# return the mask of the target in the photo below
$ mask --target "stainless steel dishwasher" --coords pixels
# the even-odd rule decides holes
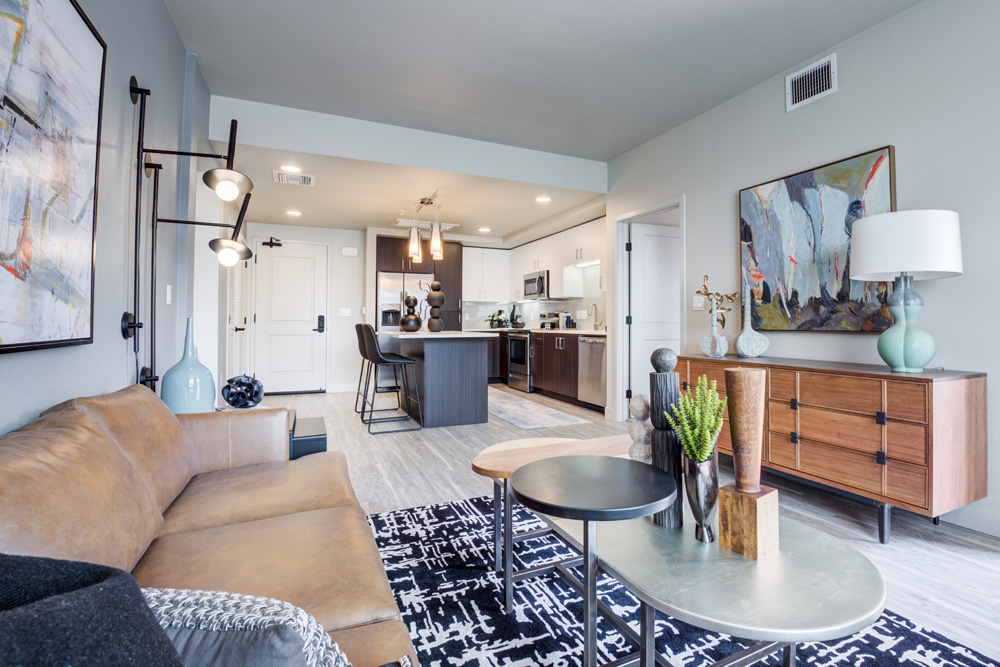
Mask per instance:
[[[607,381],[606,368],[606,337],[590,337],[580,336],[578,348],[579,361],[578,380],[578,400],[591,404],[603,407],[606,405],[606,385]]]

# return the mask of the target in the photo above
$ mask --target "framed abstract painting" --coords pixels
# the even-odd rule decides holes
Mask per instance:
[[[886,146],[881,148],[745,189],[739,192],[742,281],[751,287],[751,317],[754,328],[765,331],[879,332],[889,328],[893,322],[884,305],[891,285],[850,280],[850,240],[853,222],[863,217],[895,210],[894,147]]]
[[[106,44],[74,0],[0,0],[0,353],[93,342],[94,276],[98,176]]]

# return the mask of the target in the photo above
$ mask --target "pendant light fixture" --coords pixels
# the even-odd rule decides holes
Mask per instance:
[[[443,245],[441,237],[441,233],[439,215],[440,206],[435,205],[435,221],[432,226],[431,232],[430,249],[431,256],[434,261],[443,261]]]
[[[421,253],[420,244],[419,232],[416,226],[410,226],[409,239],[408,255],[410,259],[419,262],[419,258]]]

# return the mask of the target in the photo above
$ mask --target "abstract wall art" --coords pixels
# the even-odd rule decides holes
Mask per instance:
[[[769,331],[879,332],[891,327],[892,321],[884,305],[890,285],[850,280],[850,243],[852,224],[859,218],[895,210],[894,147],[887,146],[739,191],[742,281],[751,287],[751,312],[754,329]]]
[[[75,0],[0,0],[0,353],[93,342],[94,259],[101,118],[106,46]]]

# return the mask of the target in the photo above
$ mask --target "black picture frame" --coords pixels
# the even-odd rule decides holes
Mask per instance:
[[[96,275],[96,243],[98,223],[98,199],[104,99],[107,62],[107,44],[76,0],[30,0],[20,24],[25,26],[22,47],[35,37],[32,33],[35,24],[26,20],[31,12],[40,20],[53,16],[64,19],[76,29],[73,39],[86,40],[89,36],[94,42],[80,42],[92,48],[95,44],[100,50],[99,80],[84,82],[91,94],[96,84],[97,96],[95,131],[84,138],[84,143],[93,140],[93,190],[91,195],[80,201],[90,201],[91,215],[90,233],[89,260],[89,301],[85,306],[87,317],[86,335],[79,335],[11,341],[0,335],[0,354],[90,344],[94,343],[94,330]],[[47,291],[57,299],[74,288],[55,279],[66,277],[53,275],[51,266],[43,266],[32,274],[33,267],[25,268],[23,244],[19,237],[17,245],[19,255],[11,258],[10,243],[4,244],[4,238],[0,238],[0,273],[12,274],[26,286],[31,280],[41,283],[25,289]],[[11,114],[39,132],[44,132],[43,125],[16,101],[7,95],[5,90],[0,102],[0,114]],[[9,309],[18,297],[9,290],[1,290],[0,295],[0,314],[6,300]],[[66,25],[55,26],[45,23],[39,30],[47,36],[65,29]],[[59,102],[46,97],[46,111],[56,112]],[[6,229],[9,238],[10,220],[0,219],[0,234]],[[14,133],[17,124],[8,124],[5,139]],[[76,138],[73,128],[59,126],[56,131],[70,130],[68,136]],[[71,297],[66,306],[71,311],[79,305]],[[25,214],[23,226],[26,231],[31,225],[30,216]],[[0,159],[9,164],[11,154],[4,151]],[[9,216],[9,211],[0,204],[0,216]],[[31,305],[31,293],[20,297]],[[34,261],[33,246],[29,246],[29,259]],[[79,60],[65,63],[67,68],[72,68]],[[17,63],[11,58],[11,72]],[[79,249],[80,258],[84,257],[85,250]],[[30,194],[25,193],[25,201],[30,200]],[[87,285],[86,280],[80,280],[79,285]],[[38,315],[28,308],[29,315]],[[17,22],[17,17],[6,17]],[[21,56],[20,52],[15,49],[14,54]],[[68,45],[65,52],[72,53]],[[6,165],[1,173],[6,174]],[[12,267],[11,262],[20,262]]]

